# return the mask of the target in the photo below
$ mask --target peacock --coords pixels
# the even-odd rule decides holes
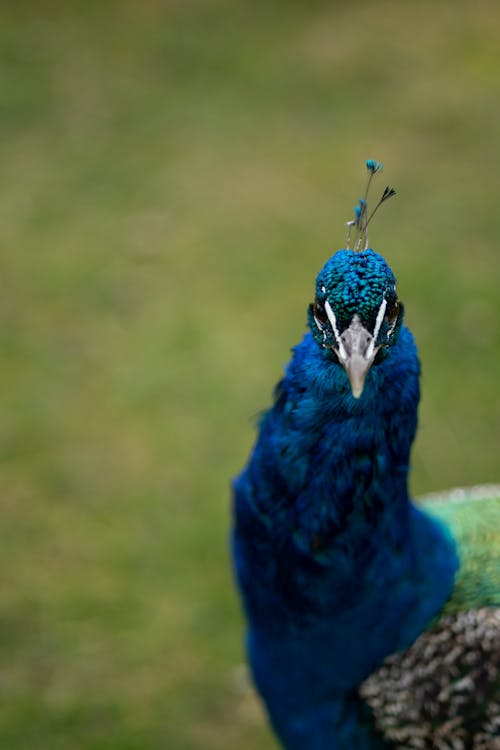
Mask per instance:
[[[232,549],[235,573],[248,625],[246,645],[252,676],[278,738],[286,750],[497,750],[500,746],[500,488],[492,486],[413,503],[407,492],[410,452],[417,428],[420,365],[413,336],[403,323],[404,307],[397,294],[395,276],[384,258],[368,245],[368,227],[374,214],[396,192],[388,186],[370,214],[367,199],[373,176],[382,171],[382,163],[369,158],[367,188],[348,227],[345,247],[331,256],[317,276],[314,301],[308,308],[308,331],[296,347],[274,394],[273,406],[260,417],[258,436],[246,466],[233,482]]]

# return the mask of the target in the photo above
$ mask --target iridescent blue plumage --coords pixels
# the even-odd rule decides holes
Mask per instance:
[[[402,324],[403,307],[397,300],[394,275],[383,258],[370,249],[359,252],[341,250],[331,257],[317,276],[315,301],[309,310],[309,331],[295,348],[283,379],[276,388],[274,405],[261,419],[258,438],[245,470],[234,480],[234,563],[248,622],[248,652],[254,680],[264,700],[273,725],[287,750],[371,750],[388,746],[377,733],[368,707],[357,694],[360,684],[393,652],[406,648],[426,629],[451,595],[458,566],[455,544],[444,524],[419,510],[409,499],[407,481],[410,451],[416,430],[419,393],[419,364],[413,336]]]

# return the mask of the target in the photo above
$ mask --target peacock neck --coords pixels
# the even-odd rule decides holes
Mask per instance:
[[[392,533],[400,545],[410,533],[410,509],[407,485],[410,452],[417,425],[419,365],[411,334],[403,330],[401,343],[385,361],[374,367],[367,380],[362,398],[354,400],[344,370],[337,363],[325,360],[325,356],[308,337],[297,347],[283,386],[286,391],[286,404],[280,415],[280,433],[301,435],[296,445],[278,456],[279,473],[293,483],[297,477],[297,468],[291,469],[291,463],[301,462],[302,474],[298,478],[302,485],[289,487],[293,498],[293,524],[297,531],[296,539],[304,549],[308,548],[318,559],[348,551],[349,557],[356,550],[358,560],[377,551],[380,541],[378,537]],[[299,399],[293,395],[298,382],[303,390]]]
[[[426,625],[450,593],[456,561],[453,549],[443,530],[420,513],[408,499],[407,480],[410,451],[417,423],[419,365],[412,335],[403,328],[398,342],[388,357],[369,372],[362,398],[353,399],[344,370],[334,362],[325,362],[324,354],[308,334],[296,348],[284,378],[278,388],[274,407],[266,414],[251,461],[236,486],[238,518],[237,542],[242,545],[241,559],[253,560],[251,568],[261,570],[261,586],[257,592],[248,579],[248,610],[251,621],[263,621],[278,634],[287,622],[331,622],[324,612],[337,612],[338,647],[351,631],[372,621],[387,630],[387,638],[379,637],[368,655],[369,662],[389,645],[391,650],[407,643]],[[265,614],[271,598],[275,606],[271,621]],[[345,666],[351,676],[356,672],[351,663]],[[407,627],[401,621],[404,610]]]
[[[340,726],[324,736],[340,736],[346,706],[354,706],[357,687],[393,651],[407,647],[430,622],[451,593],[457,564],[453,543],[444,528],[418,510],[408,498],[407,481],[410,451],[416,428],[419,391],[419,363],[411,334],[404,328],[388,357],[370,370],[361,399],[353,399],[345,373],[336,362],[325,362],[324,354],[308,334],[297,348],[277,391],[274,405],[263,417],[259,436],[247,468],[235,481],[235,528],[233,540],[236,569],[249,621],[248,645],[254,678],[271,711],[274,724],[290,749],[305,747],[298,726],[296,743],[284,728],[290,715],[338,701]],[[358,738],[338,744],[338,748],[371,746]],[[324,673],[321,665],[331,665]],[[317,677],[304,680],[309,673]]]

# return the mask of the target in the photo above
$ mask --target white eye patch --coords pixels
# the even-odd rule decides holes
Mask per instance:
[[[330,322],[335,338],[338,348],[338,353],[341,359],[347,360],[348,356],[340,336],[338,329],[334,312],[330,305],[327,299],[324,304],[326,313]]]
[[[372,340],[370,342],[367,352],[367,357],[372,357],[374,349],[378,336],[385,314],[387,306],[387,302],[385,298],[384,298],[380,306],[379,310],[377,314]]]

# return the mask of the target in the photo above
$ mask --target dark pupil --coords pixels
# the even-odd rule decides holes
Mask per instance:
[[[396,319],[398,314],[399,308],[399,304],[397,300],[388,307],[385,317],[388,323],[392,325]]]
[[[314,307],[314,315],[320,323],[326,323],[328,319],[325,309],[323,304],[317,300],[315,300]]]

